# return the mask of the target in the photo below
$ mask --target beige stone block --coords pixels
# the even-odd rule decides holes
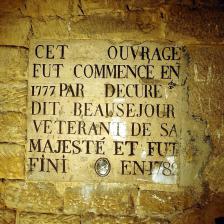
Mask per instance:
[[[71,32],[78,32],[90,34],[97,34],[104,33],[102,34],[109,33],[117,33],[119,36],[119,33],[132,32],[140,31],[138,24],[135,23],[137,19],[135,14],[133,12],[133,17],[128,17],[128,15],[124,15],[121,19],[118,15],[117,17],[113,15],[99,16],[95,15],[91,16],[88,16],[79,21],[75,23],[71,24]],[[141,18],[138,18],[139,22]]]
[[[147,40],[158,40],[163,38],[164,34],[163,24],[161,25],[158,19],[160,14],[153,10],[148,13],[144,12],[140,14],[133,12],[124,15],[111,13],[104,16],[95,15],[79,16],[75,17],[68,21],[63,20],[59,18],[55,19],[53,18],[46,20],[42,21],[38,20],[34,20],[32,25],[35,38],[50,39],[66,39],[70,38],[77,39],[87,39],[91,38],[98,39],[108,39],[117,41],[128,40],[144,41]]]
[[[69,14],[69,0],[62,0],[64,1],[58,0],[44,0],[46,1],[40,0],[29,0],[27,1],[26,2],[26,8],[23,8],[22,13],[26,16],[37,17],[54,16],[58,16],[63,17]]]
[[[130,32],[133,37],[135,35],[129,31],[132,30],[138,29],[137,25],[132,23],[128,23],[127,21],[122,21],[118,18],[114,18],[113,16],[98,17],[100,16],[86,16],[84,17],[75,18],[70,21],[65,21],[61,19],[52,19],[45,21],[33,20],[33,27],[34,35],[36,38],[55,39],[64,39],[73,37],[74,39],[91,38],[104,39],[109,38],[116,33],[116,38],[123,36],[124,32]]]
[[[223,173],[224,167],[224,154],[221,154],[215,158],[213,158],[211,157],[205,169],[205,180],[208,182],[210,190],[214,192],[224,192],[224,177]]]
[[[185,41],[194,43],[199,42],[219,42],[219,43],[223,41],[224,34],[223,29],[224,31],[224,25],[222,21],[224,20],[224,14],[221,10],[213,8],[214,9],[204,8],[196,8],[198,9],[193,11],[191,7],[175,6],[173,5],[168,8],[167,20],[166,39],[174,41]]]
[[[28,56],[28,50],[22,48],[16,47],[12,47],[5,46],[1,47],[0,48],[0,82],[3,83],[13,82],[26,80],[27,76]]]
[[[16,224],[16,212],[12,210],[0,210],[0,223],[3,224]]]
[[[112,16],[110,15],[104,16],[100,16],[95,15],[91,16],[87,16],[85,17],[81,20],[77,22],[76,21],[71,24],[71,31],[73,34],[77,33],[90,34],[88,35],[95,34],[99,34],[103,35],[107,33],[116,33],[119,35],[118,33],[122,33],[129,32],[139,29],[138,28],[137,24],[134,23],[126,20],[121,20],[121,18]]]
[[[94,0],[95,1],[89,0],[85,0],[87,1],[76,2],[75,0],[74,5],[74,9],[78,9],[74,11],[79,13],[77,14],[79,15],[94,15],[99,14],[104,15],[110,13],[116,13],[121,12],[126,9],[125,6],[125,1],[116,1],[108,0],[110,1]]]
[[[9,179],[24,179],[25,155],[25,148],[22,146],[14,144],[0,144],[0,165],[1,163],[0,170],[0,178]]]
[[[17,209],[24,211],[30,212],[55,213],[62,211],[63,205],[63,199],[56,189],[55,185],[51,183],[46,183],[42,182],[36,183],[18,182],[20,181],[11,182],[7,181],[9,182],[6,182],[5,191],[5,203],[8,208],[12,208]]]
[[[59,18],[55,19],[49,19],[45,21],[36,19],[34,19],[32,24],[34,35],[35,38],[50,39],[65,39],[69,37],[69,23]]]
[[[80,224],[80,218],[79,216],[69,215],[62,215],[50,214],[32,213],[20,213],[19,217],[19,221],[18,224],[56,224]]]
[[[141,10],[141,13],[138,14],[140,14],[145,10],[152,8],[159,5],[165,1],[160,0],[156,1],[152,0],[140,0],[142,1],[136,0],[131,0],[133,1],[125,0],[121,1],[107,0],[108,1],[100,0],[87,0],[80,2],[76,2],[76,0],[75,0],[74,7],[78,7],[78,14],[81,15],[88,15],[101,14],[115,13],[124,11],[128,11],[129,12],[133,10]]]
[[[9,113],[0,113],[0,137],[1,135],[0,140],[1,142],[16,143],[21,144],[25,144],[26,130],[26,119],[24,114],[12,112],[7,112]]]
[[[141,14],[136,13],[138,12],[133,12],[122,14],[111,13],[104,16],[96,15],[92,15],[83,17],[79,20],[71,21],[70,26],[70,30],[71,36],[78,38],[87,38],[104,39],[108,39],[116,41],[133,40],[139,41],[152,40],[158,40],[163,38],[164,33],[163,24],[160,24],[158,20],[158,15],[155,9],[153,13],[151,10],[148,14],[144,12]]]
[[[155,1],[153,0],[140,0],[142,1],[136,0],[131,0],[133,1],[126,0],[125,5],[130,10],[142,10],[140,11],[146,10],[150,8],[157,7],[163,4],[165,2],[162,0]]]
[[[128,223],[133,224],[131,223],[136,223],[136,218],[130,217],[116,217],[100,216],[84,216],[82,219],[82,223],[85,224],[123,224]]]
[[[15,83],[11,84],[0,84],[0,112],[8,112],[6,111],[15,112],[20,112],[25,113],[26,111],[27,91],[27,84],[25,83]]]
[[[82,218],[82,223],[85,224],[128,224],[159,224],[168,224],[168,221],[159,219],[145,218],[131,217],[125,217],[107,216],[99,216],[87,215],[83,217]]]
[[[135,206],[137,195],[137,188],[131,187],[132,186],[127,187],[122,185],[116,184],[104,184],[94,185],[86,184],[81,186],[71,187],[67,188],[65,192],[64,204],[65,208],[64,209],[65,213],[72,214],[84,214],[89,212],[93,212],[97,214],[116,215],[125,215],[134,214],[135,210]]]
[[[188,208],[193,206],[198,203],[198,196],[193,192],[189,190],[187,190],[184,192],[173,192],[153,191],[149,191],[143,190],[145,191],[140,191],[139,200],[138,212],[136,213],[141,216],[159,215],[157,214],[164,215],[171,214]]]
[[[4,200],[4,192],[5,188],[4,185],[4,181],[3,183],[1,179],[0,184],[0,209],[4,208],[5,207]]]
[[[1,33],[0,45],[4,45],[23,46],[27,46],[28,44],[28,37],[30,30],[30,20],[27,18],[7,17],[1,17],[0,20],[0,35]]]

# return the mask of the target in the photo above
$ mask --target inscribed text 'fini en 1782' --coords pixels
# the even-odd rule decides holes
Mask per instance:
[[[75,181],[95,181],[135,183],[140,182],[167,184],[176,184],[178,179],[179,163],[179,157],[181,153],[182,125],[184,110],[185,92],[186,68],[184,50],[181,46],[148,42],[140,43],[129,42],[115,43],[99,40],[74,40],[65,42],[53,41],[33,41],[30,47],[28,109],[26,168],[27,180]]]

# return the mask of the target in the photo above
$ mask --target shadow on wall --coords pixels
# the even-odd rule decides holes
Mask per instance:
[[[224,224],[224,217],[220,217],[218,218],[215,219],[215,224]]]

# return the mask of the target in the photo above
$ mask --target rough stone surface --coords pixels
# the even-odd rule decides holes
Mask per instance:
[[[200,192],[203,181],[202,177],[202,173],[205,165],[209,159],[209,156],[211,152],[210,138],[207,132],[206,127],[206,123],[202,121],[198,118],[193,117],[193,120],[184,120],[184,126],[186,129],[184,136],[185,142],[182,143],[182,152],[180,155],[180,167],[181,167],[179,172],[181,173],[180,178],[180,186],[192,186]]]
[[[127,215],[134,214],[136,204],[137,190],[136,188],[128,187],[122,187],[116,184],[108,184],[90,185],[86,184],[84,185],[75,187],[67,188],[65,192],[64,206],[65,212],[69,214],[83,214],[88,212],[92,212],[97,214],[118,215]]]
[[[192,40],[203,41],[208,42],[206,41],[217,42],[223,42],[224,34],[224,29],[223,25],[224,15],[223,10],[219,9],[220,8],[214,9],[200,8],[195,10],[190,7],[174,6],[170,6],[168,12],[167,19],[166,38],[173,41],[178,41],[178,40],[182,41],[192,37]]]
[[[223,152],[224,138],[224,103],[223,99],[224,95],[223,91],[222,91],[224,83],[223,73],[224,67],[223,61],[224,59],[224,47],[189,47],[190,72],[191,76],[189,78],[189,108],[190,112],[193,116],[198,117],[207,122],[207,128],[211,137],[211,141],[213,148],[213,154],[216,155]]]
[[[0,170],[0,178],[11,179],[24,179],[24,175],[25,173],[24,168],[25,148],[22,146],[14,144],[0,144],[0,165],[1,163]]]
[[[202,213],[201,214],[201,210],[196,208],[197,209],[189,210],[191,211],[186,211],[186,212],[180,215],[178,215],[173,219],[171,223],[174,224],[194,224],[205,223],[204,221],[204,217]]]
[[[146,219],[135,217],[120,217],[106,216],[102,216],[86,215],[86,216],[82,218],[82,222],[80,223],[87,224],[128,224],[126,223],[131,224],[167,224],[170,222],[166,220],[157,219],[153,218],[154,219],[148,218],[144,218]]]
[[[23,144],[25,144],[26,128],[26,124],[25,115],[24,115],[20,113],[10,112],[4,113],[6,112],[2,112],[1,114],[0,112],[0,121],[1,125],[0,132],[0,137],[1,135],[0,141],[3,142]]]
[[[212,192],[224,192],[224,177],[223,173],[224,167],[224,155],[223,153],[219,156],[215,158],[211,158],[211,162],[206,166],[205,173],[205,178],[207,181]]]
[[[175,192],[145,191],[141,191],[140,194],[139,199],[138,214],[141,216],[146,216],[149,214],[154,215],[158,214],[165,215],[171,214],[179,211],[179,212],[194,206],[198,203],[199,199],[195,193],[190,190],[187,190],[183,192]]]
[[[224,182],[223,167],[224,125],[223,75],[224,67],[224,22],[223,1],[217,0],[183,0],[179,1],[175,0],[126,0],[122,1],[104,0],[0,0],[0,143],[0,181],[0,224],[74,224],[79,223],[90,224],[125,224],[129,223],[144,224],[211,224],[218,217],[224,217]],[[181,152],[184,157],[180,159],[183,163],[184,178],[175,189],[167,185],[167,192],[161,191],[160,186],[150,189],[151,186],[135,186],[116,184],[94,184],[88,183],[76,184],[64,183],[26,182],[24,175],[24,146],[26,142],[26,99],[27,89],[26,85],[29,47],[29,43],[32,38],[61,40],[66,39],[107,39],[115,41],[134,40],[139,42],[144,41],[155,41],[175,44],[180,43],[186,46],[189,62],[189,71],[187,80],[189,115],[192,121],[187,124],[191,131],[185,135],[189,143],[185,150]],[[180,187],[191,185],[192,190]]]
[[[103,15],[105,16],[97,15],[93,15],[81,16],[75,17],[70,20],[64,20],[60,18],[52,18],[48,20],[44,20],[34,19],[32,24],[34,37],[36,38],[49,39],[66,39],[70,38],[77,39],[87,39],[91,38],[98,39],[110,39],[119,41],[123,40],[124,34],[127,38],[125,39],[132,39],[137,41],[154,40],[162,39],[164,34],[163,25],[159,25],[160,15],[159,11],[155,9],[147,12],[143,12],[139,14],[135,12],[127,13],[119,15],[115,14]]]
[[[27,0],[25,4],[25,6],[22,11],[22,14],[26,16],[37,17],[41,17],[52,16],[56,17],[56,16],[60,17],[64,17],[68,15],[69,9],[69,0],[62,0],[64,1],[58,0],[48,0],[44,1],[40,0]]]
[[[69,215],[62,215],[48,214],[30,213],[21,213],[19,216],[19,220],[18,224],[56,224],[80,224],[80,218],[79,216]]]
[[[0,17],[0,32],[1,34],[0,45],[20,46],[27,46],[28,44],[28,42],[27,41],[30,30],[30,20],[27,18],[16,18],[8,17],[10,18],[4,17]],[[7,26],[4,25],[7,24]]]
[[[4,208],[5,207],[4,200],[4,191],[5,187],[4,189],[4,184],[1,180],[0,182],[0,209]]]
[[[17,181],[13,182],[12,182],[7,181],[5,187],[5,203],[8,208],[18,209],[23,211],[32,212],[55,213],[61,212],[63,208],[63,199],[61,196],[57,191],[55,185],[50,183],[26,183]]]
[[[191,7],[191,8],[196,10],[201,7],[220,7],[220,9],[223,5],[221,1],[217,0],[205,0],[207,1],[201,0],[193,0],[195,1],[189,0],[182,0],[178,1],[174,0],[168,0],[167,3],[170,3],[172,5],[177,5],[175,4],[182,6],[187,6]]]
[[[6,84],[0,84],[0,112],[8,112],[6,111],[15,112],[20,112],[24,113],[26,112],[26,108],[27,88],[27,84],[25,83],[13,83],[13,84],[9,86]]]
[[[0,47],[0,83],[5,83],[21,81],[26,80],[27,74],[28,58],[27,50],[22,48],[16,47],[9,47],[3,46],[5,47]]]
[[[209,197],[207,193],[205,196],[207,201],[203,204],[197,207],[191,208],[187,210],[183,213],[177,215],[170,219],[172,224],[195,224],[204,223],[208,224],[215,223],[215,219],[221,217],[223,217],[224,210],[223,205],[223,194],[219,194],[218,198],[217,195],[210,195]]]
[[[16,224],[16,212],[12,210],[0,210],[0,223],[3,224]]]
[[[79,1],[75,0],[74,3],[73,7],[78,9],[74,12],[77,12],[79,16],[80,15],[96,15],[96,14],[100,15],[104,15],[112,13],[122,13],[134,11],[140,11],[140,10],[144,13],[143,9],[144,10],[150,9],[154,7],[159,5],[165,1],[161,0],[156,1],[152,0],[140,0],[142,1],[134,0],[131,1],[127,0],[120,1],[106,0],[108,1],[96,0],[92,1],[92,0]]]
[[[159,14],[158,16],[157,10],[147,12],[140,15],[134,12],[129,14],[125,14],[122,16],[110,15],[100,16],[98,15],[86,16],[81,19],[83,20],[71,22],[71,27],[70,31],[71,35],[75,37],[78,32],[80,35],[84,35],[89,38],[94,37],[98,39],[106,39],[119,40],[123,40],[124,35],[129,39],[137,40],[140,41],[148,39],[153,40],[151,39],[162,38],[163,32],[162,28],[158,24]],[[151,34],[148,36],[147,38],[147,34]],[[116,36],[113,34],[116,33]]]
[[[33,34],[35,38],[50,39],[63,39],[67,37],[68,39],[69,35],[69,30],[70,30],[69,26],[69,22],[64,21],[64,20],[59,18],[55,19],[56,18],[51,18],[47,20],[45,20],[33,19],[32,26],[33,30]]]
[[[21,8],[23,8],[23,0],[14,0],[12,5],[12,2],[7,0],[1,0],[1,6],[0,15],[5,16],[7,15],[5,14],[14,14],[12,15],[16,16],[14,15],[21,16]]]
[[[77,13],[78,11],[78,15],[93,15],[100,14],[102,15],[110,13],[116,13],[120,12],[120,13],[126,9],[124,4],[120,1],[114,2],[110,0],[108,1],[102,1],[98,0],[94,1],[88,0],[86,1],[78,2],[74,4],[74,8],[78,8]]]

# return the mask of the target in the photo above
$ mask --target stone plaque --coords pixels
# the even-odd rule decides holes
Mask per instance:
[[[44,41],[36,40],[31,43],[29,60],[27,144],[26,163],[26,175],[28,180],[73,181],[142,183],[177,184],[179,168],[179,157],[181,153],[182,132],[186,111],[186,89],[185,85],[186,77],[186,58],[183,46],[146,42],[142,43],[130,42],[115,43],[108,41],[98,40]]]

